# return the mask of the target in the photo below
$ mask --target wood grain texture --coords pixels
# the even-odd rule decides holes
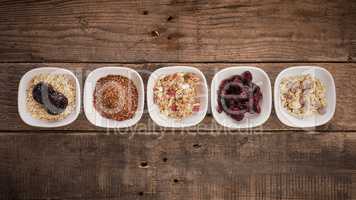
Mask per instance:
[[[0,200],[7,200],[127,200],[143,199],[168,200],[222,200],[250,199],[259,200],[285,199],[342,200],[356,199],[356,92],[356,0],[302,0],[294,1],[272,0],[158,0],[106,0],[100,1],[74,0],[22,0],[0,1]],[[207,77],[209,84],[214,74],[222,68],[239,65],[249,65],[261,67],[269,74],[273,85],[275,78],[279,72],[289,66],[302,65],[318,65],[324,67],[334,75],[337,93],[337,106],[335,116],[328,124],[314,129],[304,130],[285,127],[278,119],[274,112],[264,125],[252,130],[235,130],[225,129],[216,123],[209,112],[204,121],[197,126],[183,129],[165,129],[155,125],[146,112],[138,125],[130,129],[108,130],[95,127],[87,121],[82,111],[78,119],[71,125],[54,129],[33,128],[24,124],[19,117],[17,109],[17,89],[21,76],[29,70],[38,67],[65,67],[75,72],[83,86],[86,75],[96,68],[110,65],[129,67],[138,70],[146,82],[150,73],[159,67],[175,65],[186,65],[198,67]]]
[[[306,0],[292,1],[270,0],[244,0],[240,1],[226,0],[164,0],[157,1],[139,0],[108,0],[99,2],[83,0],[72,1],[64,0],[50,0],[38,1],[31,0],[27,1],[1,1],[0,8],[0,61],[5,62],[137,62],[236,62],[247,61],[251,62],[262,61],[352,61],[356,59],[356,0]]]
[[[274,84],[274,80],[278,73],[289,66],[302,65],[318,65],[324,67],[332,73],[335,80],[337,95],[337,106],[335,116],[330,122],[323,126],[310,130],[323,131],[351,131],[356,130],[356,103],[354,100],[356,97],[354,90],[356,87],[356,64],[352,63],[321,63],[305,64],[301,63],[297,64],[291,63],[269,63],[261,64],[251,63],[250,65],[260,67],[266,71],[271,78],[272,85]],[[47,66],[56,67],[62,67],[70,69],[76,73],[82,85],[85,80],[85,76],[94,69],[99,67],[108,66],[108,64],[75,64],[65,63],[67,64],[57,63],[48,64],[42,63],[14,63],[12,64],[4,63],[0,65],[0,81],[0,89],[5,92],[0,93],[0,131],[17,131],[42,130],[38,128],[33,128],[24,124],[19,117],[17,107],[17,94],[18,84],[23,74],[35,67],[43,67]],[[203,132],[232,131],[217,124],[210,113],[205,118],[203,122],[194,127],[182,129],[177,129],[161,128],[152,121],[146,111],[140,122],[133,128],[116,130],[116,132],[127,132],[143,133],[149,131],[173,131],[177,132],[184,131],[198,131]],[[200,63],[202,64],[180,63],[179,65],[188,65],[197,67],[202,70],[207,78],[209,85],[213,76],[218,70],[231,66],[245,65],[247,64],[226,64],[220,63],[208,64]],[[145,85],[151,72],[160,67],[176,65],[175,63],[159,64],[150,63],[152,64],[109,64],[113,66],[125,66],[138,70],[143,77]],[[75,122],[68,126],[58,128],[53,130],[76,130],[85,131],[106,130],[97,128],[90,124],[85,117],[83,111]],[[258,131],[293,130],[301,130],[287,127],[280,122],[273,111],[268,121],[263,125],[253,130]],[[232,132],[239,132],[238,129]]]
[[[334,200],[355,199],[356,151],[356,133],[327,133],[316,135],[293,133],[242,136],[242,135],[219,136],[180,134],[152,134],[148,136],[138,135],[131,137],[127,135],[109,135],[85,134],[77,135],[74,130],[73,134],[52,133],[42,134],[37,132],[26,135],[8,135],[4,132],[0,137],[0,199],[115,199],[119,200],[146,199],[164,200],[169,199],[192,199],[196,200],[217,199],[257,199],[307,199]]]

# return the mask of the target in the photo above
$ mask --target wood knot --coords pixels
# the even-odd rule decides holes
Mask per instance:
[[[158,38],[160,35],[159,31],[155,30],[151,32],[151,36],[154,38]]]
[[[198,143],[194,144],[193,143],[193,148],[198,149],[202,147],[202,145]]]
[[[173,18],[172,16],[171,16],[170,15],[167,19],[168,22],[174,19]]]
[[[241,146],[247,143],[248,141],[248,137],[243,137],[240,141],[239,139],[239,143]]]
[[[140,167],[143,168],[148,168],[148,162],[144,161],[143,160],[140,164]]]
[[[349,55],[347,60],[349,61],[347,62],[352,62],[353,60],[351,55]]]

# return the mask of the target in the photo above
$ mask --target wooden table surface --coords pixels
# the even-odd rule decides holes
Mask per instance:
[[[113,0],[97,1],[79,0],[75,1],[61,0],[12,0],[0,2],[0,199],[22,200],[69,199],[114,200],[155,199],[160,200],[283,199],[313,199],[328,200],[356,199],[356,0],[350,0],[180,0]],[[183,65],[194,66],[202,70],[209,81],[218,70],[231,66],[247,65],[258,66],[267,72],[273,84],[278,73],[287,67],[298,65],[315,65],[324,67],[331,72],[335,79],[337,94],[337,104],[335,116],[328,124],[312,129],[289,128],[281,123],[274,112],[265,124],[251,130],[231,130],[219,126],[209,112],[202,123],[194,127],[179,129],[162,128],[155,125],[146,113],[135,127],[126,129],[108,130],[95,127],[87,121],[82,111],[78,119],[71,125],[54,129],[36,128],[25,125],[19,117],[17,109],[17,91],[20,78],[30,69],[47,66],[64,67],[76,73],[82,85],[87,74],[94,69],[103,66],[124,66],[139,70],[146,84],[148,75],[157,68],[172,65]]]

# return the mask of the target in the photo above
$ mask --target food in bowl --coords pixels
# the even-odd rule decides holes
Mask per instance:
[[[237,121],[240,121],[244,119],[246,113],[255,114],[261,113],[261,108],[260,104],[263,97],[260,87],[253,82],[253,77],[250,71],[246,71],[239,75],[234,75],[222,81],[219,86],[217,97],[217,109],[218,113],[224,112],[233,119]]]
[[[199,95],[202,82],[201,78],[197,74],[189,72],[180,72],[172,74],[163,76],[159,78],[155,84],[153,89],[154,99],[154,103],[158,105],[160,113],[172,118],[179,120],[192,116],[196,112],[200,111],[200,99]]]
[[[316,78],[309,74],[303,75],[291,76],[283,78],[280,84],[280,98],[282,106],[288,111],[288,113],[296,117],[303,117],[310,116],[316,114],[325,114],[325,109],[327,104],[325,95],[326,89],[320,80]]]
[[[33,77],[33,78],[30,82],[27,92],[26,102],[27,108],[32,117],[37,119],[51,121],[55,121],[62,120],[70,114],[75,110],[76,102],[76,89],[75,80],[68,76],[63,74],[50,74],[44,73]]]
[[[94,93],[94,98],[93,103],[95,108],[102,116],[113,120],[122,121],[130,119],[134,116],[137,110],[138,106],[138,91],[133,81],[126,77],[119,75],[108,75],[101,78],[96,82]]]

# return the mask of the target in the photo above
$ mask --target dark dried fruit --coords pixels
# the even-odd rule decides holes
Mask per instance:
[[[55,115],[57,115],[63,112],[66,108],[68,104],[68,100],[66,96],[63,94],[54,90],[54,89],[50,84],[46,84],[46,83],[41,82],[37,84],[33,88],[32,92],[34,100],[39,103],[43,105],[48,114]]]
[[[246,71],[241,75],[245,82],[248,83],[252,82],[252,75],[250,71]]]
[[[219,113],[224,112],[237,121],[241,121],[244,117],[244,114],[248,112],[252,114],[261,112],[260,103],[262,99],[262,94],[260,89],[257,85],[252,82],[252,75],[249,71],[245,71],[242,75],[236,75],[222,81],[219,87],[217,97],[218,95],[218,103],[217,110]]]
[[[32,93],[34,100],[41,104],[45,101],[44,97],[48,97],[48,94],[52,93],[54,90],[52,86],[44,83],[42,82],[41,82],[37,84],[33,87]]]
[[[243,120],[244,116],[244,114],[237,114],[235,115],[231,115],[231,116],[234,120],[239,121]]]

